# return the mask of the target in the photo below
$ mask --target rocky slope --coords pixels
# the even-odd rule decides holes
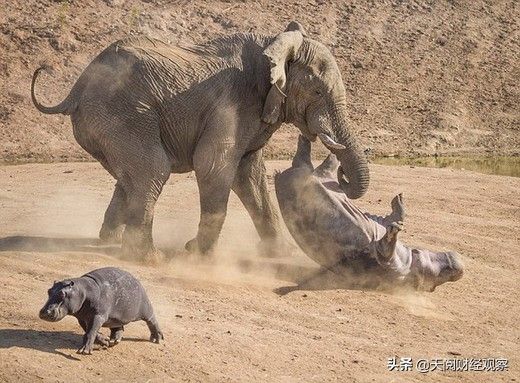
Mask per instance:
[[[45,76],[38,88],[39,97],[47,103],[56,103],[66,95],[71,85],[92,58],[112,41],[131,34],[145,34],[172,42],[201,42],[219,35],[247,31],[269,34],[281,32],[290,20],[299,20],[313,37],[328,45],[334,53],[342,71],[349,101],[351,126],[358,134],[364,146],[380,154],[482,153],[495,154],[518,154],[520,140],[519,85],[520,72],[519,15],[520,6],[517,1],[455,0],[365,1],[289,0],[283,3],[264,0],[255,1],[115,0],[56,1],[44,0],[12,1],[0,0],[0,27],[0,161],[55,161],[89,159],[74,140],[69,119],[63,116],[43,116],[31,104],[29,91],[31,74],[43,61],[55,67],[54,77]],[[266,151],[267,157],[285,157],[294,150],[297,129],[287,126],[276,133]]]

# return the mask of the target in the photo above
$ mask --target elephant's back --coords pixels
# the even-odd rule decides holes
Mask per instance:
[[[172,45],[156,39],[141,36],[139,37],[130,37],[114,42],[98,55],[89,65],[81,75],[78,84],[89,97],[102,98],[105,102],[107,97],[111,98],[119,93],[126,99],[132,94],[137,96],[138,101],[155,103],[170,99],[209,77],[212,73],[212,69],[219,66],[211,61],[216,59],[210,55],[205,55],[194,47],[185,47]]]
[[[114,54],[127,57],[136,61],[141,61],[160,62],[163,64],[179,64],[197,61],[200,56],[196,51],[188,46],[184,47],[179,45],[175,45],[169,44],[160,40],[144,36],[130,37],[117,41],[107,48],[108,51]]]

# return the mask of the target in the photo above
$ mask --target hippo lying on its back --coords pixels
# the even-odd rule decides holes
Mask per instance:
[[[83,354],[91,354],[95,342],[104,346],[111,346],[120,342],[124,330],[123,326],[131,322],[141,320],[146,322],[151,333],[150,340],[157,343],[164,338],[156,319],[150,302],[144,289],[139,281],[128,272],[114,267],[107,267],[94,270],[78,278],[74,278],[56,282],[48,291],[48,300],[40,312],[40,318],[52,322],[59,321],[67,315],[75,316],[85,332],[82,346],[77,352]],[[99,331],[101,327],[107,327],[111,329],[110,339],[105,338]]]
[[[433,291],[435,287],[446,282],[460,279],[464,271],[457,252],[437,252],[409,247],[397,240],[398,232],[402,230],[404,211],[402,196],[398,195],[392,200],[392,213],[384,218],[364,213],[353,204],[341,190],[336,179],[336,173],[339,163],[332,154],[318,167],[314,170],[310,158],[310,142],[300,136],[297,152],[293,161],[292,167],[275,176],[276,192],[283,218],[291,234],[305,253],[316,262],[335,273],[344,275],[366,287],[376,287],[383,284],[411,286],[419,290]]]

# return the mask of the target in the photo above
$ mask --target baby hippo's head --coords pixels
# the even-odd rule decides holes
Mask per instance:
[[[463,274],[463,266],[458,253],[454,252],[433,252],[428,250],[416,249],[412,249],[412,255],[411,274],[414,276],[416,289],[433,292],[436,287],[446,282],[451,282],[459,280]]]
[[[63,280],[65,281],[54,282],[53,286],[48,291],[48,299],[44,307],[40,310],[39,317],[44,320],[54,322],[61,320],[67,315],[75,313],[80,309],[83,302],[83,294],[81,294],[80,290],[72,280]]]

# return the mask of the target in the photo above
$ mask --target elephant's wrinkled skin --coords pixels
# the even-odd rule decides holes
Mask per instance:
[[[399,286],[410,286],[419,290],[433,291],[435,287],[446,282],[460,279],[464,271],[457,252],[437,252],[409,247],[397,240],[398,233],[402,228],[404,217],[404,208],[402,195],[396,196],[392,202],[392,213],[384,218],[361,212],[343,192],[334,177],[339,164],[334,155],[330,155],[320,166],[314,170],[310,158],[310,142],[300,136],[298,149],[291,168],[275,176],[276,192],[283,218],[290,232],[298,244],[307,255],[322,266],[336,273],[347,276],[349,280],[362,286],[375,287],[382,285]]]
[[[144,37],[132,37],[113,43],[91,62],[79,78],[64,101],[53,107],[42,106],[35,98],[34,85],[40,69],[33,75],[32,96],[35,106],[43,113],[63,113],[71,116],[74,135],[79,144],[102,164],[117,181],[114,194],[106,213],[100,236],[104,239],[115,239],[122,234],[123,252],[148,258],[157,254],[152,241],[152,225],[154,205],[170,173],[195,171],[200,193],[201,217],[197,236],[186,245],[188,249],[206,253],[215,244],[224,221],[229,193],[232,188],[240,198],[251,216],[266,249],[278,249],[280,239],[279,220],[268,194],[261,149],[283,121],[295,124],[308,139],[315,140],[318,136],[341,161],[340,183],[350,198],[358,198],[366,192],[369,179],[368,166],[356,142],[347,129],[345,91],[335,59],[325,46],[307,37],[302,27],[297,22],[291,22],[285,31],[273,37],[250,34],[237,34],[195,46],[170,46],[160,41]]]

